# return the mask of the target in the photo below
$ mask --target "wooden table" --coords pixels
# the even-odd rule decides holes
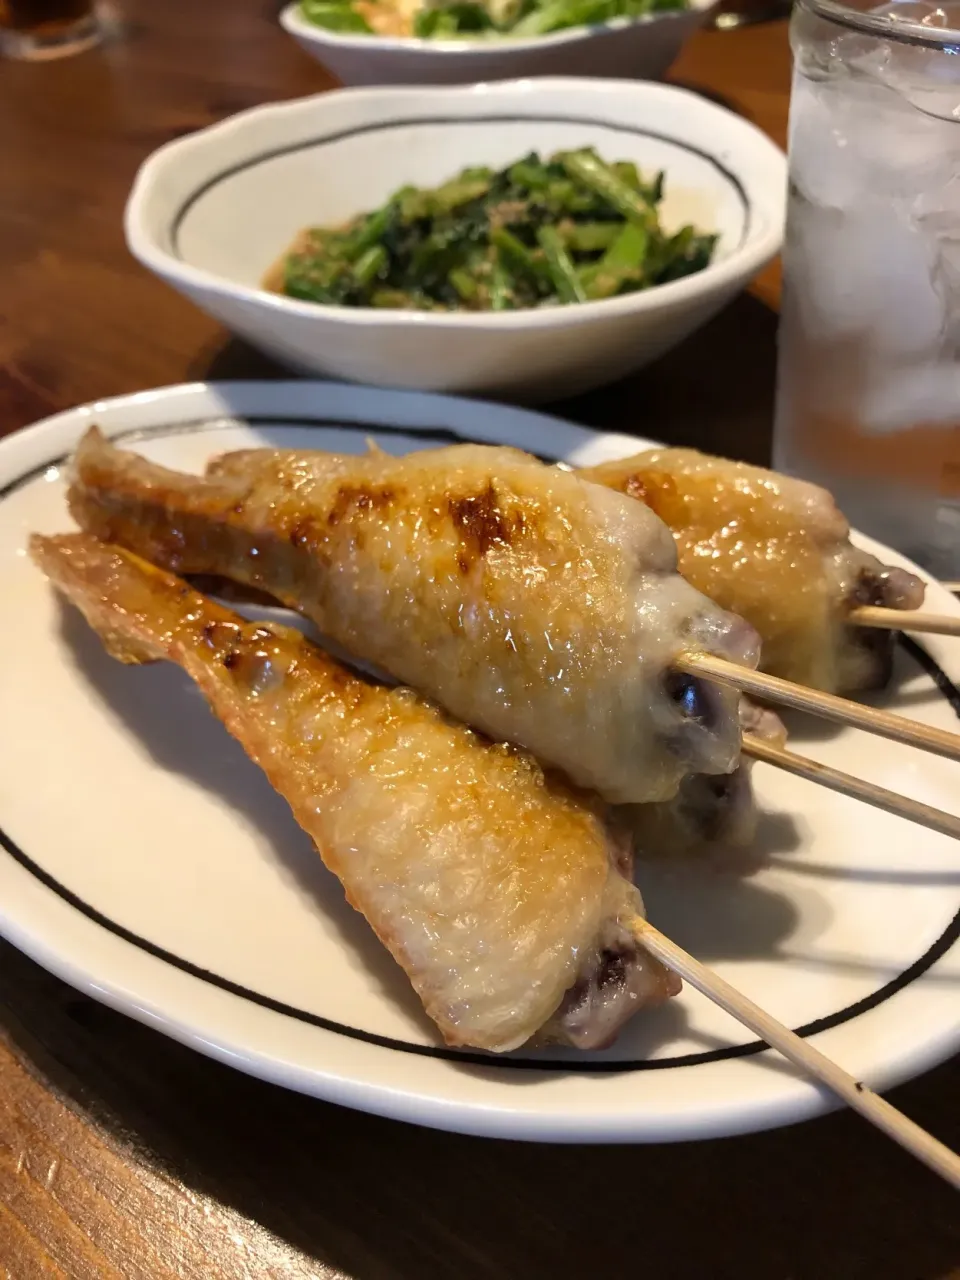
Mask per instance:
[[[733,1140],[650,1148],[554,1148],[461,1138],[364,1116],[283,1092],[210,1061],[75,993],[4,944],[0,946],[0,1269],[9,1280],[178,1277],[531,1278],[594,1279],[651,1273],[666,1280],[860,1280],[936,1280],[960,1276],[960,1215],[952,1192],[859,1120],[841,1113],[792,1129]],[[103,49],[49,66],[0,63],[0,432],[80,401],[198,377],[270,375],[274,369],[140,269],[126,254],[120,225],[124,199],[138,162],[160,143],[252,104],[321,89],[330,82],[274,25],[275,6],[252,0],[132,0],[122,8],[123,34]],[[636,430],[764,461],[769,450],[777,276],[772,270],[704,331],[644,375],[561,407],[586,424]],[[675,78],[717,96],[784,141],[790,56],[782,23],[697,37],[675,68]],[[956,1061],[895,1092],[895,1103],[954,1147],[960,1146],[960,1066]]]

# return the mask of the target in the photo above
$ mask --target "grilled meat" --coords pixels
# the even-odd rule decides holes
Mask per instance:
[[[166,659],[180,665],[202,690],[211,708],[282,794],[357,908],[404,970],[447,1043],[504,1052],[535,1037],[590,1048],[606,1043],[637,1009],[677,993],[679,981],[635,942],[629,923],[643,909],[639,893],[629,881],[629,856],[598,806],[548,776],[526,754],[487,743],[408,690],[391,690],[353,675],[295,631],[246,621],[133,555],[81,534],[31,539],[30,554],[59,590],[78,606],[114,656],[129,663]]]

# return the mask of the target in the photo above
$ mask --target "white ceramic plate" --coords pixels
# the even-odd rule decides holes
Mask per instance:
[[[455,438],[508,443],[578,464],[635,451],[637,440],[595,433],[519,410],[407,393],[300,382],[179,387],[112,400],[57,416],[0,443],[0,592],[6,623],[0,632],[0,932],[74,986],[223,1061],[280,1084],[351,1106],[428,1125],[484,1134],[551,1140],[675,1140],[746,1131],[797,1120],[828,1108],[831,1100],[694,991],[635,1022],[614,1048],[597,1054],[519,1052],[504,1060],[441,1048],[405,980],[343,897],[278,797],[173,667],[125,668],[111,661],[76,614],[63,611],[22,550],[29,531],[67,528],[61,462],[91,421],[168,465],[197,469],[211,453],[258,442],[358,451],[368,437],[397,452]],[[884,1088],[945,1058],[960,1044],[960,849],[940,836],[758,765],[755,777],[766,815],[760,837],[768,863],[752,877],[695,867],[641,868],[641,884],[654,922],[858,1076]],[[795,747],[939,807],[956,809],[960,766],[860,734],[797,725]],[[929,639],[930,658],[943,670],[943,690],[906,654],[898,693],[884,701],[930,724],[957,729],[960,654],[956,641]],[[930,608],[957,613],[953,597],[931,585]]]

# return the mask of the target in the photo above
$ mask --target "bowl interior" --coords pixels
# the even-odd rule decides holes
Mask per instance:
[[[662,136],[643,127],[541,115],[462,119],[434,116],[418,120],[370,122],[330,134],[318,127],[317,136],[286,147],[251,148],[247,159],[207,178],[184,197],[170,222],[166,249],[180,260],[237,284],[258,287],[266,271],[282,256],[298,232],[307,226],[337,224],[360,212],[372,210],[402,185],[436,186],[469,164],[502,167],[535,149],[545,153],[593,145],[605,160],[632,160],[645,172],[666,171],[666,193],[660,217],[668,230],[688,222],[720,235],[717,258],[727,257],[744,242],[751,227],[751,208],[742,184],[718,159],[686,142]]]

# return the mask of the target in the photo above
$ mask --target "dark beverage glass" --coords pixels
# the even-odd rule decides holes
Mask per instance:
[[[97,44],[102,34],[95,0],[0,0],[0,53],[16,58],[38,60],[67,56]]]

